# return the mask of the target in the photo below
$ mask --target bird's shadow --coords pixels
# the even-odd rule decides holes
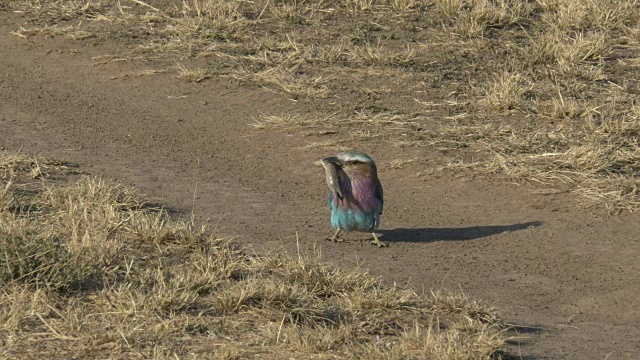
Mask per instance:
[[[508,225],[498,225],[478,226],[458,228],[409,228],[381,229],[377,231],[385,240],[393,242],[422,242],[445,241],[464,241],[477,239],[502,233],[522,230],[540,226],[544,223],[537,221],[528,222]]]

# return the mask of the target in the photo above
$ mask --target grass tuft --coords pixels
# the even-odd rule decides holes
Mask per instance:
[[[178,73],[177,77],[182,80],[189,82],[196,83],[202,82],[204,80],[210,78],[210,76],[207,69],[199,68],[190,69],[186,68],[183,64],[178,64]]]

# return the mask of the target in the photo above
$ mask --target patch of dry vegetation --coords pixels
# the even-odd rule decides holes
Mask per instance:
[[[207,73],[229,77],[277,92],[332,117],[317,116],[318,121],[298,121],[300,129],[331,132],[333,142],[384,140],[400,146],[422,146],[443,152],[450,160],[445,168],[504,174],[513,179],[551,186],[566,183],[588,203],[603,203],[613,211],[638,209],[640,198],[638,191],[640,109],[637,98],[640,93],[640,3],[636,0],[544,0],[528,1],[458,0],[242,1],[238,0],[142,1],[22,0],[5,3],[5,7],[24,12],[32,22],[15,33],[27,37],[40,33],[49,36],[63,35],[95,42],[105,37],[125,37],[131,41],[136,56],[172,55],[214,58]],[[284,122],[263,122],[261,127],[276,127]],[[268,114],[295,118],[296,114]],[[374,136],[358,137],[353,133],[366,133]]]
[[[234,247],[228,240],[217,238],[192,224],[173,220],[162,210],[147,207],[143,197],[133,190],[99,178],[83,177],[74,183],[43,180],[43,167],[64,173],[66,168],[58,163],[40,161],[23,156],[1,153],[0,158],[0,328],[0,357],[7,359],[78,358],[258,358],[283,359],[287,358],[448,359],[489,359],[499,357],[507,336],[493,310],[456,294],[419,295],[412,291],[385,286],[364,271],[346,272],[321,264],[316,256],[253,255]]]
[[[198,83],[210,78],[207,69],[199,68],[195,68],[191,69],[186,67],[182,64],[178,64],[178,73],[177,77],[182,80],[189,82]]]

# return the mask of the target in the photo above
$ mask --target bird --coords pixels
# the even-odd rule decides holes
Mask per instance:
[[[324,168],[329,192],[328,201],[331,212],[331,226],[336,229],[335,235],[326,239],[335,242],[343,241],[340,237],[341,231],[350,231],[369,232],[373,234],[373,239],[371,243],[381,247],[387,247],[385,243],[381,242],[375,232],[378,227],[383,208],[383,189],[377,174],[377,168],[373,159],[365,153],[356,151],[341,152],[337,156],[323,158],[316,162]]]

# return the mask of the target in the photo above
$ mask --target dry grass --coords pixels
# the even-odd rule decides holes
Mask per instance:
[[[419,160],[414,158],[413,158],[411,159],[398,159],[391,161],[388,165],[389,168],[394,169],[400,169],[404,168],[407,164],[410,164],[415,162]]]
[[[211,77],[206,69],[200,68],[196,68],[190,69],[186,67],[182,64],[178,64],[178,73],[177,78],[178,78],[184,81],[189,82],[197,83],[209,78]]]
[[[333,119],[332,115],[320,117],[316,117],[307,115],[294,114],[276,115],[269,115],[261,114],[252,125],[259,129],[297,130],[303,127],[308,129],[317,127],[322,128],[326,127],[329,124],[333,125],[341,123],[337,120]]]
[[[297,66],[289,67],[278,66],[257,72],[249,71],[245,69],[239,69],[230,76],[238,80],[251,82],[259,85],[276,92],[284,93],[292,99],[297,99],[299,96],[321,98],[326,97],[327,91],[327,87],[325,86],[326,80],[321,77],[310,77],[306,75],[296,73]]]
[[[526,92],[531,90],[531,86],[527,84],[525,78],[519,73],[512,73],[507,71],[503,71],[494,77],[493,81],[485,85],[481,90],[481,97],[478,104],[487,110],[495,112],[503,112],[517,109],[525,104],[523,97]]]
[[[323,141],[315,142],[310,142],[299,148],[305,150],[324,150],[345,151],[349,149],[348,147],[337,143],[331,140],[327,140]]]
[[[61,172],[64,167],[18,155],[3,153],[0,157],[2,188],[0,195],[0,356],[7,359],[55,357],[88,358],[266,358],[335,358],[406,359],[428,358],[443,359],[491,359],[499,355],[507,337],[493,310],[457,294],[447,293],[417,294],[413,291],[385,286],[363,271],[345,272],[320,263],[316,255],[252,255],[192,224],[174,220],[161,210],[146,207],[143,197],[135,191],[112,182],[85,176],[74,182],[42,180],[43,169],[57,167]],[[34,183],[33,174],[39,174],[40,180]]]
[[[318,111],[315,121],[280,122],[261,121],[259,127],[335,133],[329,141],[385,141],[398,146],[424,147],[449,156],[448,169],[498,173],[517,180],[552,185],[569,183],[577,194],[584,195],[579,204],[603,204],[613,211],[638,210],[638,145],[640,123],[637,96],[640,91],[640,3],[636,0],[538,0],[534,1],[446,0],[420,1],[410,0],[280,1],[198,0],[170,3],[160,8],[140,1],[4,1],[4,8],[23,11],[30,22],[14,32],[21,36],[64,36],[98,42],[106,38],[126,36],[138,43],[132,50],[135,56],[176,56],[216,58],[202,74],[216,74],[263,87],[304,104],[306,114]],[[269,114],[292,119],[297,114]]]
[[[531,14],[533,7],[530,3],[516,0],[502,0],[498,1],[482,0],[435,0],[435,4],[441,14],[452,21],[452,29],[454,34],[467,37],[482,36],[489,28],[497,28],[520,23],[526,20]]]

